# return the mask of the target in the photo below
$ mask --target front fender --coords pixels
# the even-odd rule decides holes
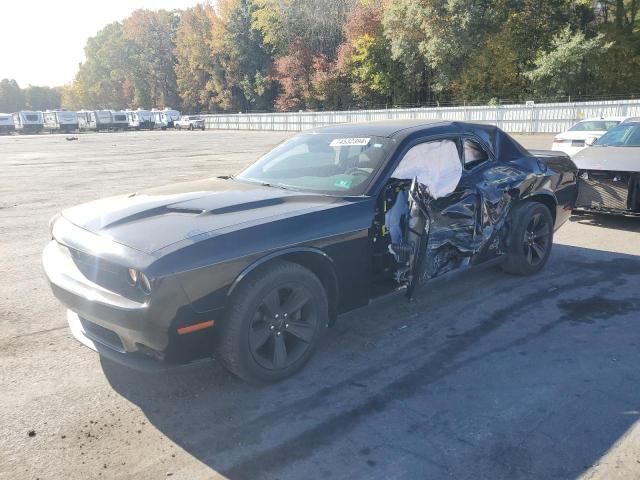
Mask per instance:
[[[309,247],[292,247],[273,252],[258,259],[246,267],[235,279],[228,290],[227,296],[231,296],[239,284],[250,274],[262,265],[272,260],[280,258],[285,259],[290,256],[298,254],[308,255],[307,254],[319,256],[324,262],[329,262],[332,266],[334,262],[329,255],[320,249]]]

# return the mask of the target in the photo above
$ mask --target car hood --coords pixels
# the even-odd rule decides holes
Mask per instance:
[[[341,198],[293,191],[253,184],[242,183],[234,180],[209,179],[200,181],[177,184],[147,190],[131,194],[107,198],[80,205],[64,211],[63,216],[75,225],[121,244],[149,254],[177,242],[222,229],[233,230],[246,226],[327,208],[345,202]]]
[[[618,147],[593,146],[584,149],[571,158],[580,170],[598,170],[615,171],[636,172],[640,172],[640,147]]]

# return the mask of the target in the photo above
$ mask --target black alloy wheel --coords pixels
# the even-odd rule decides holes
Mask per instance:
[[[553,243],[553,218],[549,209],[546,205],[533,201],[527,201],[514,208],[510,215],[509,230],[507,241],[507,253],[501,268],[507,272],[518,275],[531,275],[536,273],[544,267],[550,255]]]
[[[545,216],[540,212],[533,215],[525,230],[524,239],[524,252],[526,260],[530,265],[535,266],[544,261],[548,253],[549,247],[551,240],[551,227],[546,220]]]
[[[249,274],[234,291],[224,318],[219,324],[214,354],[226,368],[239,377],[252,383],[267,383],[285,379],[301,369],[314,352],[328,323],[328,300],[324,286],[315,274],[299,264],[278,260],[272,260]]]
[[[254,314],[249,331],[249,341],[251,352],[256,362],[264,368],[278,370],[287,368],[296,362],[311,346],[314,334],[317,329],[318,317],[317,308],[312,301],[312,295],[304,285],[286,285],[277,287],[266,296]]]

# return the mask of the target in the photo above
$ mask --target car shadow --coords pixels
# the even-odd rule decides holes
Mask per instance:
[[[611,229],[640,233],[640,217],[634,217],[617,215],[594,213],[581,213],[579,214],[575,214],[570,217],[570,222]]]
[[[134,372],[103,359],[102,367],[113,389],[137,405],[159,431],[211,469],[230,478],[444,478],[526,478],[577,477],[599,461],[637,420],[640,350],[638,281],[640,276],[640,257],[560,245],[556,245],[549,263],[542,273],[526,278],[509,276],[495,269],[471,271],[430,288],[424,286],[410,305],[402,296],[387,297],[341,317],[307,367],[294,378],[278,384],[261,387],[250,386],[232,376],[215,363],[176,373],[151,375]]]

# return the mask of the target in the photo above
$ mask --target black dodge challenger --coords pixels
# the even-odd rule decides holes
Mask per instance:
[[[50,225],[52,239],[43,252],[43,266],[55,296],[68,308],[69,327],[77,339],[106,357],[138,369],[162,369],[215,355],[234,374],[248,381],[265,382],[283,379],[300,369],[313,353],[325,329],[342,313],[367,304],[374,297],[403,288],[409,298],[430,279],[490,262],[500,263],[506,272],[527,276],[540,270],[549,258],[554,232],[569,218],[577,196],[576,167],[566,155],[556,152],[529,152],[497,127],[458,122],[412,121],[338,125],[302,133],[279,145],[236,176],[220,177],[162,187],[87,203],[67,210],[53,218]]]

